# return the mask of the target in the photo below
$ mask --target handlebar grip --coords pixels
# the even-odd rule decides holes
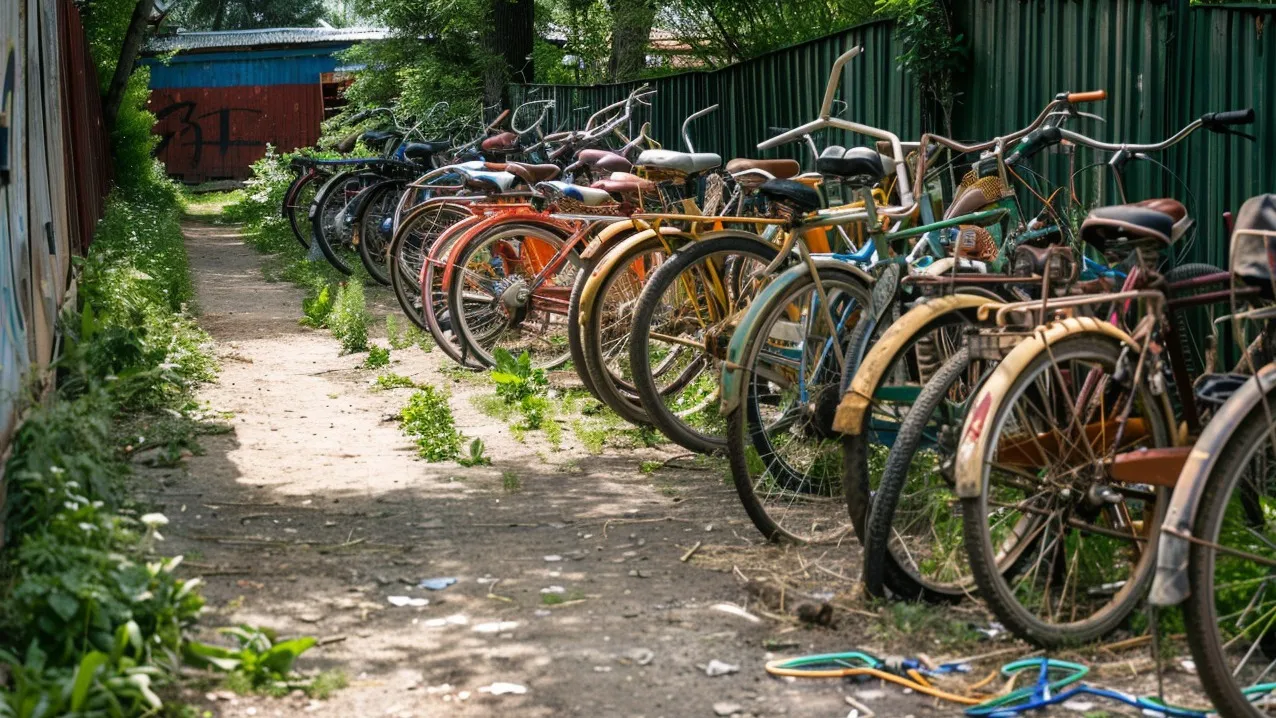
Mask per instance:
[[[547,142],[553,142],[569,138],[574,134],[570,131],[565,131],[563,132],[556,132],[545,136],[542,141]]]
[[[1255,118],[1255,112],[1252,107],[1249,109],[1205,114],[1201,118],[1202,123],[1206,125],[1243,125],[1252,124]]]
[[[365,110],[357,113],[346,120],[346,124],[356,124],[361,122],[371,116],[371,112]]]
[[[1068,102],[1073,103],[1081,103],[1107,100],[1107,94],[1106,90],[1093,90],[1095,91],[1078,92],[1068,93],[1067,98]]]
[[[509,109],[505,109],[500,113],[492,123],[487,126],[486,130],[494,130],[499,128],[511,114]]]
[[[787,127],[770,126],[766,129],[774,135],[784,134],[784,133],[788,132],[793,128]]]

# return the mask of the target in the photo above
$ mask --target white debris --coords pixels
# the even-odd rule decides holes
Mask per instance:
[[[389,596],[387,599],[389,603],[397,607],[423,607],[429,604],[428,599],[420,598],[416,598],[405,596]]]
[[[705,672],[708,676],[713,677],[729,674],[736,673],[740,670],[739,666],[723,662],[713,658],[704,668]]]
[[[745,619],[753,623],[760,623],[761,619],[738,606],[728,603],[719,603],[712,605],[710,609],[722,612]]]
[[[495,682],[490,685],[479,688],[479,692],[488,693],[492,695],[503,695],[510,694],[519,695],[526,694],[528,690],[525,686],[518,684],[503,682]]]
[[[503,633],[515,629],[519,624],[513,621],[500,621],[496,622],[488,622],[475,625],[472,630],[479,633],[494,634]]]

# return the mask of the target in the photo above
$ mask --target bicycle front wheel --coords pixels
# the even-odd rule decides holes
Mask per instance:
[[[1109,478],[1112,465],[1122,456],[1147,448],[1167,447],[1173,434],[1163,392],[1155,396],[1145,380],[1133,386],[1139,355],[1117,338],[1097,332],[1080,331],[1048,343],[1035,340],[1015,350],[1036,353],[1024,363],[1012,352],[974,398],[961,437],[973,454],[958,457],[957,485],[973,478],[980,482],[980,495],[962,500],[963,529],[970,565],[982,597],[1001,621],[1021,638],[1050,649],[1090,642],[1116,628],[1140,602],[1154,575],[1155,541],[1169,498],[1164,489]],[[1005,566],[1018,566],[1014,572],[1003,572]]]
[[[821,544],[839,541],[851,533],[843,507],[841,439],[832,426],[838,402],[849,340],[871,300],[871,290],[861,276],[845,268],[820,267],[818,279],[808,274],[767,300],[767,305],[750,311],[759,321],[736,331],[747,332],[737,407],[727,416],[727,449],[734,482],[748,516],[767,539]]]
[[[461,221],[473,216],[466,206],[439,202],[414,210],[400,225],[394,235],[387,250],[390,267],[389,275],[396,298],[407,317],[421,330],[430,330],[422,314],[422,303],[421,276],[426,257],[436,241],[448,228]]]
[[[719,412],[720,365],[729,339],[730,320],[744,309],[768,279],[760,273],[776,256],[777,248],[754,236],[740,235],[703,239],[682,249],[652,273],[641,293],[633,320],[629,346],[629,368],[638,399],[650,422],[675,443],[698,453],[721,453],[726,447],[726,424]]]

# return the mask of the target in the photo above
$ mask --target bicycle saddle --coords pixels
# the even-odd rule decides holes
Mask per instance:
[[[645,150],[639,156],[634,165],[680,172],[686,174],[693,174],[702,172],[719,167],[722,163],[720,155],[712,153],[687,153],[668,150]]]
[[[543,181],[554,180],[560,173],[560,168],[553,164],[534,164],[514,162],[508,162],[503,167],[504,171],[511,173],[530,186]]]
[[[612,203],[613,199],[608,192],[601,189],[580,186],[561,181],[545,181],[537,184],[536,189],[552,200],[558,197],[562,197],[580,202],[587,206],[597,206]]]
[[[403,149],[403,156],[408,160],[417,164],[426,165],[430,164],[433,156],[438,151],[434,148],[444,143],[409,143]]]
[[[1147,242],[1164,246],[1170,245],[1176,235],[1176,222],[1186,221],[1186,210],[1181,203],[1169,198],[1143,201],[1138,203],[1097,208],[1091,211],[1081,226],[1081,239],[1104,252],[1111,242],[1125,245]]]
[[[801,173],[798,161],[787,159],[766,160],[762,159],[743,159],[737,158],[728,162],[725,168],[728,173],[735,174],[752,170],[764,172],[776,179],[789,179]]]
[[[622,155],[608,150],[592,149],[583,149],[576,156],[576,161],[583,165],[605,172],[629,172],[632,168],[632,163]]]
[[[876,184],[886,175],[880,154],[874,149],[863,147],[845,149],[835,144],[826,148],[816,160],[816,168],[820,173],[841,178],[849,184],[866,187]]]
[[[507,131],[484,139],[481,143],[481,149],[490,152],[507,152],[516,149],[519,136],[516,133]]]
[[[519,179],[512,172],[461,169],[461,173],[465,179],[465,184],[469,187],[480,191],[501,193],[509,191]]]
[[[785,179],[769,180],[759,188],[759,192],[770,201],[791,207],[799,213],[807,213],[820,208],[822,204],[820,194],[807,185],[797,181]]]
[[[1266,291],[1271,291],[1273,277],[1276,276],[1276,265],[1271,258],[1276,246],[1276,237],[1259,235],[1252,232],[1276,232],[1276,193],[1252,197],[1243,204],[1236,216],[1231,239],[1232,270],[1242,279],[1257,284]]]
[[[595,182],[590,186],[610,193],[623,194],[632,194],[653,191],[655,187],[655,183],[626,172],[614,172],[607,178]]]

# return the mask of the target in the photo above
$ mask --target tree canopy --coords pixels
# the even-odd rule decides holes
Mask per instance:
[[[323,0],[180,0],[169,16],[168,25],[190,30],[231,30],[276,27],[308,27],[316,25],[325,15],[327,9]]]

